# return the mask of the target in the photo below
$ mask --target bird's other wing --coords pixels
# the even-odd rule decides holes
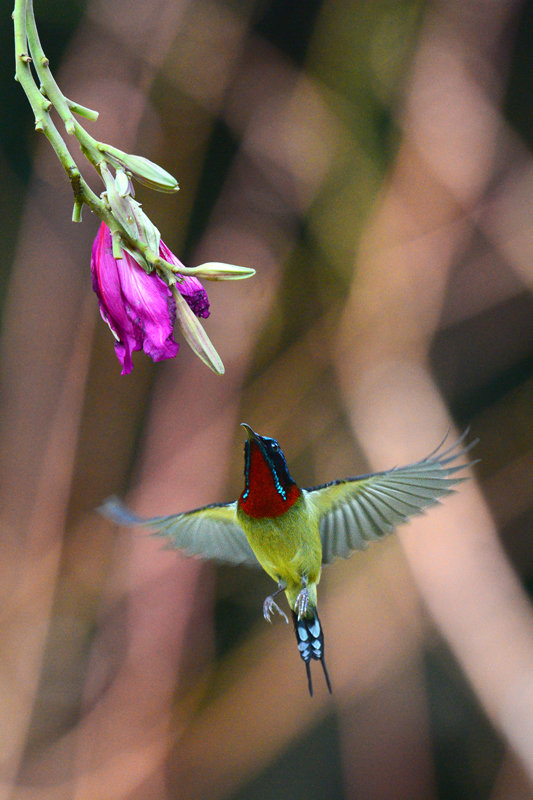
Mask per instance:
[[[478,441],[462,446],[468,429],[456,443],[443,450],[444,441],[429,455],[421,461],[387,471],[341,480],[306,490],[308,498],[319,510],[319,525],[323,551],[323,563],[327,564],[337,557],[348,557],[355,550],[365,549],[371,541],[380,539],[389,534],[399,525],[433,505],[439,503],[439,499],[455,491],[453,487],[467,479],[458,475],[470,463],[457,463]]]
[[[135,516],[117,497],[109,497],[98,510],[103,515],[120,525],[129,526],[146,526],[154,530],[155,535],[165,538],[169,547],[179,549],[187,555],[216,560],[221,562],[251,566],[260,566],[236,517],[236,502],[224,504],[213,504],[179,514],[145,519]]]

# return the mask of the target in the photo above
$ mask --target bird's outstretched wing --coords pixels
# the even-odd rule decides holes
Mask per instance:
[[[447,449],[443,450],[444,440],[435,451],[419,462],[382,472],[337,481],[307,490],[309,500],[315,503],[320,513],[319,525],[323,551],[323,563],[327,564],[337,557],[347,557],[355,550],[365,549],[370,541],[381,539],[392,532],[394,528],[438,502],[440,498],[454,491],[453,487],[467,478],[456,475],[469,463],[457,463],[477,441],[463,447],[463,440],[469,431],[465,431],[459,440]]]
[[[179,514],[143,519],[131,513],[117,497],[111,497],[98,509],[102,514],[120,525],[129,526],[143,525],[152,528],[156,535],[167,539],[169,547],[177,548],[188,555],[234,564],[243,564],[247,566],[260,566],[236,517],[236,502],[224,504],[213,504]]]

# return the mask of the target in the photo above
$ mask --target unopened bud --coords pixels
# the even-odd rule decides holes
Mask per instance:
[[[138,232],[138,238],[142,241],[146,243],[155,256],[159,254],[160,232],[144,212],[141,207],[136,201],[132,201],[132,209]]]
[[[114,179],[106,164],[101,164],[101,172],[106,188],[107,199],[112,212],[116,219],[133,239],[137,239],[148,245],[155,255],[159,253],[160,232],[143,211],[139,203],[134,200],[129,193],[122,194],[127,189],[128,179],[123,170],[117,169]],[[142,263],[137,256],[131,252],[144,269],[146,262]]]
[[[101,173],[106,189],[107,200],[115,218],[131,236],[136,236],[136,231],[133,227],[134,221],[131,206],[131,199],[128,195],[124,196],[118,191],[115,179],[111,173],[106,163],[102,163],[100,166]]]
[[[161,167],[148,159],[141,156],[126,153],[110,145],[100,143],[97,148],[102,152],[115,167],[123,167],[132,174],[134,178],[144,185],[152,189],[163,192],[172,193],[179,190],[179,185],[175,178],[169,173]]]
[[[209,367],[217,374],[224,374],[224,366],[218,354],[203,327],[186,301],[177,288],[173,287],[172,292],[176,302],[176,316],[185,338],[194,353]]]
[[[115,177],[115,186],[118,193],[121,197],[126,197],[127,195],[131,195],[131,186],[130,181],[128,177],[125,172],[121,169],[117,169]]]
[[[255,274],[255,269],[251,268],[228,264],[220,262],[209,262],[190,269],[187,272],[188,276],[192,274],[197,278],[214,281],[229,280],[238,280],[250,277]]]

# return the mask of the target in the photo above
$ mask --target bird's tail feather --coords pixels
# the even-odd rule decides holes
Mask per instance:
[[[310,665],[311,660],[318,660],[321,662],[329,692],[332,693],[332,689],[324,658],[324,637],[318,614],[315,610],[311,612],[314,616],[298,619],[298,615],[292,610],[293,623],[300,655],[306,666],[307,677],[310,696],[313,696],[313,690]]]

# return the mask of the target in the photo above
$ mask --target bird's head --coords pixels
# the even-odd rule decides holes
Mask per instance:
[[[244,511],[250,516],[259,517],[269,517],[278,516],[290,508],[299,497],[300,491],[290,475],[285,457],[278,442],[274,438],[258,435],[247,423],[240,423],[247,431],[247,440],[244,447],[245,459],[244,475],[245,479],[245,487],[239,502]]]

